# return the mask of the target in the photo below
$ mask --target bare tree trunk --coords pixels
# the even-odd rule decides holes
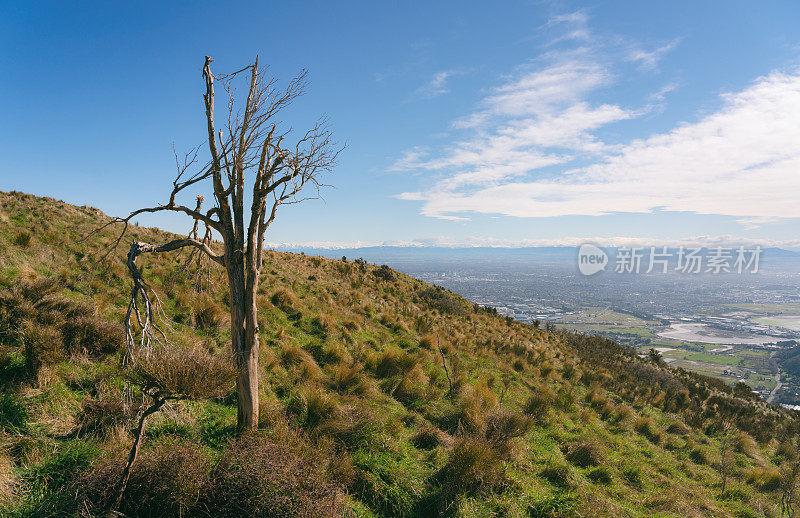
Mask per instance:
[[[229,254],[228,272],[230,291],[231,329],[232,348],[237,362],[237,397],[238,401],[237,422],[237,430],[243,431],[257,428],[259,403],[258,388],[258,333],[253,324],[256,320],[257,309],[255,303],[255,299],[251,294],[246,283],[243,258],[237,254]]]

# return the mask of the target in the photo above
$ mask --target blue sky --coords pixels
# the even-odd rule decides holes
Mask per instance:
[[[172,143],[181,151],[204,141],[202,56],[213,55],[217,72],[237,70],[258,53],[277,78],[288,79],[304,66],[310,70],[311,88],[286,117],[298,129],[326,113],[339,140],[348,144],[321,200],[283,208],[267,239],[270,243],[503,245],[576,244],[590,238],[603,244],[731,241],[800,247],[800,2],[539,2],[452,2],[188,3],[3,3],[0,21],[0,151],[0,190],[15,189],[97,207],[114,216],[164,200],[174,175]],[[182,233],[191,226],[178,216],[162,215],[139,220]]]

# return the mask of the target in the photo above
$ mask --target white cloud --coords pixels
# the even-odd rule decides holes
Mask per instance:
[[[530,170],[572,161],[571,151],[598,152],[606,147],[589,133],[592,130],[609,123],[630,118],[636,114],[618,106],[606,104],[595,106],[581,100],[588,92],[610,82],[610,74],[601,66],[588,60],[576,60],[570,62],[562,61],[540,70],[524,70],[507,83],[493,90],[483,103],[483,108],[472,116],[469,122],[461,121],[460,128],[470,127],[478,133],[471,138],[453,143],[444,155],[426,159],[418,147],[409,151],[392,165],[392,170],[413,169],[425,169],[435,171],[457,171],[439,185],[441,189],[451,190],[461,186],[493,184],[499,181],[524,174]],[[414,195],[406,193],[403,199],[411,199]]]
[[[664,108],[651,103],[661,103],[677,83],[669,82],[650,96],[642,95],[645,108],[626,107],[608,101],[608,95],[622,78],[615,71],[626,62],[634,62],[642,69],[654,70],[663,56],[680,42],[679,38],[648,52],[623,39],[608,46],[598,40],[596,45],[550,51],[522,67],[489,92],[475,111],[453,124],[463,135],[439,150],[414,148],[394,164],[394,168],[429,172],[425,187],[397,195],[401,199],[421,202],[421,214],[442,219],[463,219],[473,213],[526,217],[597,216],[615,213],[649,213],[659,210],[735,217],[747,229],[786,218],[800,218],[800,148],[796,123],[800,118],[800,69],[789,73],[776,71],[758,79],[742,91],[721,95],[721,107],[697,120],[678,124],[672,130],[633,140],[610,143],[603,140],[609,126]],[[552,18],[547,25],[569,30],[586,27],[588,16],[582,11]],[[592,101],[602,92],[606,102]]]
[[[429,99],[441,95],[450,93],[450,89],[448,83],[449,79],[462,73],[455,70],[446,70],[435,73],[429,81],[417,89],[414,94],[414,97]]]
[[[389,171],[402,171],[415,169],[420,167],[424,160],[428,156],[428,151],[422,147],[414,147],[414,148],[404,151],[401,158],[397,159],[389,169]]]
[[[666,98],[667,95],[677,89],[678,85],[676,82],[672,82],[665,85],[655,92],[647,96],[651,99],[659,102],[663,102]]]
[[[547,22],[546,27],[552,27],[567,28],[562,34],[549,42],[550,45],[568,40],[572,40],[589,41],[592,36],[588,26],[588,15],[584,9],[579,11],[553,16]]]
[[[492,114],[515,116],[550,113],[565,103],[575,102],[581,99],[589,92],[601,86],[609,84],[612,78],[610,72],[600,64],[591,61],[591,57],[582,52],[559,55],[558,62],[541,70],[526,71],[517,78],[495,89],[493,93],[486,101]]]
[[[459,121],[459,127],[472,129],[474,135],[466,139],[453,142],[445,153],[433,156],[423,153],[419,147],[408,151],[392,165],[391,170],[427,170],[446,175],[435,187],[436,193],[448,193],[446,197],[453,197],[461,188],[497,186],[510,179],[523,176],[533,170],[570,162],[579,154],[595,154],[608,151],[609,147],[594,136],[591,132],[607,124],[635,117],[638,113],[612,104],[593,105],[583,100],[591,91],[610,84],[612,77],[609,71],[582,51],[558,55],[554,63],[539,70],[524,67],[504,84],[492,90],[482,104],[481,109],[465,120]],[[429,209],[433,204],[428,195],[420,193],[402,193],[399,198],[410,200],[428,200],[426,205]],[[456,215],[440,210],[422,212],[449,219]]]
[[[597,63],[579,62],[559,63],[538,71],[526,72],[492,92],[478,113],[483,125],[475,129],[476,136],[453,144],[447,152],[416,163],[414,167],[447,173],[427,190],[399,195],[403,199],[423,200],[422,214],[434,217],[463,217],[470,212],[525,217],[547,217],[573,215],[597,216],[616,212],[649,213],[657,209],[737,217],[748,228],[779,219],[800,217],[800,141],[797,137],[797,122],[800,118],[800,72],[772,72],[741,92],[722,95],[722,108],[694,122],[682,124],[668,132],[610,147],[597,137],[595,130],[614,122],[636,117],[640,112],[609,104],[593,105],[584,100],[589,92],[608,84],[610,74]],[[542,168],[561,164],[561,175],[543,175]],[[576,157],[591,163],[587,166],[567,168]]]
[[[649,52],[637,47],[630,50],[628,57],[629,60],[638,64],[643,70],[656,70],[659,63],[665,54],[672,50],[677,46],[681,39],[678,38]]]

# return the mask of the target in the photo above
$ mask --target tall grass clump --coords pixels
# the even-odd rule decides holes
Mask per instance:
[[[271,296],[270,300],[275,307],[286,313],[294,313],[297,303],[297,297],[288,288],[280,288]]]
[[[565,458],[574,465],[582,468],[586,468],[600,465],[603,461],[603,457],[601,449],[598,444],[589,442],[582,442],[569,445],[566,448]]]
[[[549,418],[550,412],[556,400],[556,395],[548,386],[542,386],[535,389],[531,394],[525,404],[524,409],[525,414],[532,417],[540,424],[546,424]]]
[[[638,433],[646,437],[650,441],[655,444],[658,444],[661,440],[661,434],[658,430],[655,422],[652,418],[646,417],[639,417],[634,423],[634,430]]]
[[[70,353],[87,353],[93,355],[101,355],[115,352],[124,345],[124,330],[121,324],[107,321],[95,316],[80,316],[73,320],[67,320],[62,328],[62,333],[65,346]]]
[[[453,447],[446,464],[433,476],[431,481],[436,488],[431,498],[423,503],[424,510],[427,515],[442,515],[450,513],[457,508],[461,499],[466,496],[474,496],[488,492],[499,485],[504,478],[503,459],[492,443],[482,438],[471,436],[466,436],[458,439]]]

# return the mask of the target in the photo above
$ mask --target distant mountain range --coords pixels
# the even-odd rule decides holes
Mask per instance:
[[[501,262],[507,264],[520,263],[557,266],[574,269],[576,264],[578,247],[558,246],[534,247],[456,247],[412,246],[372,246],[370,247],[334,249],[322,248],[283,247],[277,249],[287,251],[331,258],[346,257],[350,259],[362,258],[368,262],[396,266],[412,263],[418,265],[425,262],[436,263],[468,263],[474,265],[482,263],[496,263]],[[800,253],[780,248],[764,248],[761,254],[760,263],[765,269],[784,268],[800,270]],[[601,247],[612,258],[616,257],[619,247]],[[668,252],[675,256],[678,248],[668,248]],[[710,248],[703,248],[700,255],[706,255]],[[645,248],[645,253],[649,253],[649,248]]]

